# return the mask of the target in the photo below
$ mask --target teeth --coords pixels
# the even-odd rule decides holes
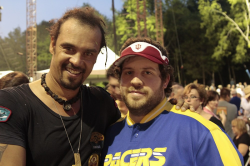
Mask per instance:
[[[67,70],[71,73],[74,74],[80,74],[81,72],[80,71],[76,71],[68,68]]]

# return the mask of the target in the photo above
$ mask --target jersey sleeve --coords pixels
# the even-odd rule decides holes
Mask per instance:
[[[223,166],[233,166],[231,165],[238,166],[243,166],[244,164],[242,155],[239,152],[232,142],[222,130],[218,129],[219,130],[214,130],[207,134],[203,141],[197,154],[197,165],[210,166],[210,165]]]
[[[27,129],[26,131],[27,125],[26,117],[27,113],[26,108],[27,103],[22,103],[22,99],[26,98],[25,97],[24,94],[20,94],[16,93],[12,89],[9,89],[5,90],[0,90],[0,99],[1,97],[0,103],[0,107],[2,111],[5,109],[10,111],[11,113],[9,118],[5,121],[0,122],[0,143],[5,144],[18,145],[23,147],[26,148],[26,135]]]

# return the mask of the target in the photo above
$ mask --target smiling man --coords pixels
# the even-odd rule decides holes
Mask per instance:
[[[173,165],[177,166],[181,165],[192,166],[210,166],[214,165],[219,166],[238,166],[243,165],[242,157],[226,134],[216,125],[197,114],[188,110],[187,112],[178,111],[166,99],[164,91],[169,92],[173,79],[173,70],[169,63],[166,49],[162,47],[159,43],[147,38],[131,38],[126,41],[121,50],[121,57],[115,62],[116,70],[120,83],[121,95],[129,110],[127,117],[119,121],[110,127],[106,134],[106,139],[103,152],[103,160],[105,166],[110,166],[115,165],[120,166],[133,165],[140,166],[149,165],[166,166]]]
[[[81,85],[91,72],[101,48],[106,46],[103,26],[103,22],[99,17],[94,14],[94,9],[85,7],[87,8],[78,8],[67,11],[64,15],[51,26],[50,31],[51,41],[49,49],[52,55],[50,70],[48,74],[44,74],[40,80],[14,88],[2,90],[0,92],[0,113],[5,113],[6,117],[0,117],[0,166],[69,166],[73,165],[77,166],[98,165],[100,153],[103,146],[104,139],[103,135],[107,127],[120,118],[120,112],[116,107],[114,101],[104,89],[95,87],[89,87]]]

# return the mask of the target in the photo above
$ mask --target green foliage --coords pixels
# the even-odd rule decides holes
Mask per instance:
[[[49,53],[50,37],[48,29],[50,27],[50,23],[45,21],[42,21],[37,27],[37,70],[41,70],[48,69],[50,67],[50,63],[52,56],[50,52]]]
[[[19,28],[15,28],[12,32],[9,32],[8,37],[7,37],[0,43],[3,50],[3,52],[1,52],[2,56],[5,56],[5,65],[3,65],[1,70],[15,70],[25,72],[26,68],[25,52],[25,41],[26,43],[25,37],[25,33],[22,33],[20,27],[17,27]],[[8,67],[8,63],[10,67],[9,69]]]
[[[212,57],[216,59],[216,60],[220,60],[224,57],[230,57],[233,63],[241,63],[246,62],[250,59],[247,55],[249,42],[249,12],[247,6],[246,1],[240,0],[229,0],[227,1],[230,7],[227,9],[228,11],[223,10],[221,4],[216,0],[212,1],[204,0],[199,0],[199,9],[201,16],[202,22],[201,27],[206,29],[206,36],[209,40],[213,40],[216,45]]]
[[[116,15],[116,32],[119,38],[120,38],[119,43],[121,45],[130,37],[137,37],[138,35],[138,31],[137,12],[137,1],[135,0],[128,0],[124,2],[124,10],[120,12]],[[147,36],[151,38],[156,39],[155,19],[154,10],[153,12],[154,6],[154,4],[152,0],[150,1],[148,0],[149,3],[146,3],[146,22]],[[140,13],[143,13],[143,1],[139,1],[139,6]],[[141,19],[140,24],[141,33],[144,29],[144,23]],[[165,27],[164,29],[164,33],[166,31]]]
[[[165,35],[164,41],[169,51],[170,57],[170,61],[174,67],[175,71],[176,82],[182,83],[183,84],[192,82],[197,79],[204,79],[206,80],[199,83],[209,83],[205,81],[210,80],[213,72],[218,71],[220,66],[215,60],[211,60],[213,45],[210,41],[205,38],[205,30],[200,28],[200,17],[198,8],[198,4],[193,0],[184,1],[178,0],[171,0],[173,1],[165,0],[166,8],[164,14],[164,26],[168,29]],[[183,79],[179,80],[178,70],[182,78]],[[203,78],[205,74],[208,78]],[[180,68],[183,64],[183,69]]]
[[[100,87],[105,88],[105,86],[103,82],[100,82],[93,85]]]

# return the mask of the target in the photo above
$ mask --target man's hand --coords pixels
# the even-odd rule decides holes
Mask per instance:
[[[185,103],[183,99],[177,99],[179,100],[175,99],[172,99],[168,101],[171,102],[169,103],[176,105],[176,108],[177,110],[181,109],[181,111],[186,111],[188,109],[192,110],[190,111],[195,111],[193,107],[192,106],[188,107],[190,106],[186,103]]]

